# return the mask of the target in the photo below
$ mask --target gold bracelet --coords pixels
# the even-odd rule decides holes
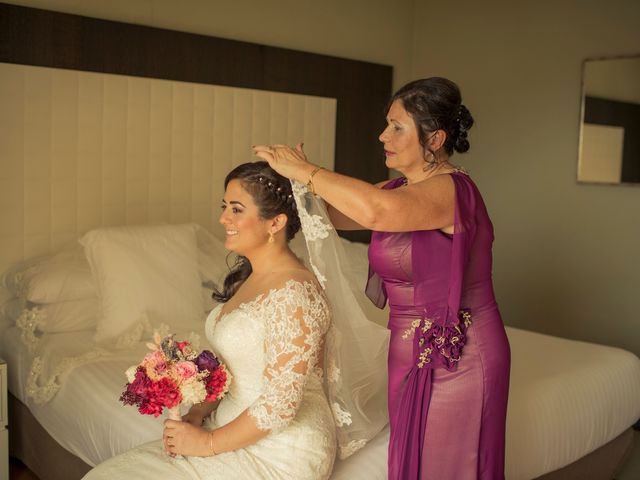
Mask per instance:
[[[315,195],[315,191],[313,183],[313,176],[325,167],[317,167],[310,173],[308,181],[306,185],[311,192],[311,193]]]
[[[211,431],[209,435],[209,445],[212,456],[218,455],[214,449],[213,444],[213,431]]]

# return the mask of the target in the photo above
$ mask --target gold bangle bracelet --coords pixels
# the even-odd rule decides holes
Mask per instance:
[[[212,456],[218,455],[214,449],[213,444],[213,431],[211,431],[209,435],[209,445]]]
[[[316,167],[311,173],[308,180],[307,185],[308,189],[312,192],[311,193],[315,195],[315,191],[314,187],[313,180],[314,175],[318,173],[321,170],[325,168],[323,167]]]

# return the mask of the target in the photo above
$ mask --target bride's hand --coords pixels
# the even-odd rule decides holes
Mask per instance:
[[[306,183],[309,174],[316,167],[308,161],[303,149],[303,143],[298,143],[295,148],[285,145],[259,145],[253,146],[253,151],[255,155],[269,163],[272,168],[285,177],[296,180],[302,183]]]
[[[209,440],[210,432],[200,427],[195,426],[188,422],[178,421],[167,419],[164,423],[165,427],[163,433],[163,442],[165,450],[173,456],[177,455],[192,456],[207,456],[211,455]]]
[[[206,416],[199,412],[195,411],[192,408],[188,413],[182,416],[182,421],[190,424],[194,426],[199,427],[203,424]]]

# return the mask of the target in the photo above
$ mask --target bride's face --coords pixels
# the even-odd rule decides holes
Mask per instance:
[[[243,187],[240,180],[234,179],[228,183],[221,206],[222,210],[219,221],[225,227],[225,247],[238,254],[245,256],[253,250],[266,245],[268,238],[268,222],[260,217],[259,210],[252,197]]]

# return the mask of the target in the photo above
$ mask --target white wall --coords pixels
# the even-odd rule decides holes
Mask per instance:
[[[454,2],[416,1],[412,77],[440,75],[456,80],[477,123],[471,132],[471,153],[455,158],[468,168],[484,194],[496,231],[494,275],[498,300],[507,324],[564,336],[620,346],[640,354],[640,187],[581,185],[576,184],[581,84],[581,65],[583,58],[640,53],[640,3],[635,0],[587,0],[580,2],[543,0],[520,2],[501,0],[461,0]]]

